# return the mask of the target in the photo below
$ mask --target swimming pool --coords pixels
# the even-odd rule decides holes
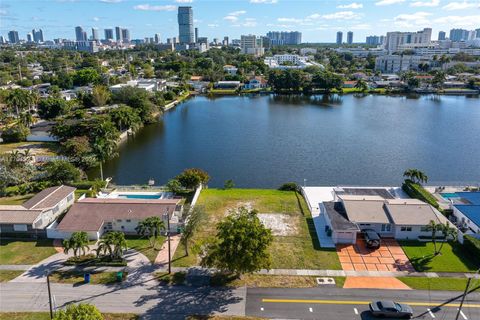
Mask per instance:
[[[162,196],[159,194],[118,194],[118,198],[137,199],[160,199]]]
[[[460,196],[456,193],[441,193],[441,196],[446,199],[455,198],[459,198]]]

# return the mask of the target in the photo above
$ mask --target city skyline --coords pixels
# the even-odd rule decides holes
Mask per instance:
[[[354,42],[364,42],[366,36],[374,34],[382,35],[389,31],[418,31],[425,27],[432,27],[435,40],[439,31],[447,31],[454,28],[477,29],[480,18],[480,1],[453,1],[425,0],[421,1],[395,0],[384,0],[363,2],[343,1],[316,1],[258,0],[232,1],[227,3],[216,1],[187,0],[167,1],[99,0],[50,0],[42,2],[42,7],[36,6],[33,1],[16,2],[9,0],[4,0],[0,6],[1,23],[0,34],[6,37],[10,30],[18,30],[20,39],[25,39],[32,29],[43,29],[45,39],[63,38],[75,39],[74,27],[81,25],[85,31],[95,27],[100,30],[113,28],[120,25],[130,30],[132,39],[140,39],[160,33],[163,39],[178,36],[177,11],[179,6],[192,6],[194,13],[193,26],[199,29],[199,37],[222,38],[226,35],[232,38],[240,38],[240,34],[265,34],[269,31],[301,31],[303,42],[335,42],[336,31],[354,31]],[[74,15],[65,14],[74,11]]]

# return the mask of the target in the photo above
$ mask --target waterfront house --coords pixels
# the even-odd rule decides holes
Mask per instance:
[[[453,197],[449,198],[457,226],[466,234],[473,234],[480,238],[480,192],[456,192]]]
[[[253,76],[255,77],[251,77],[248,82],[244,85],[244,88],[248,90],[266,88],[267,86],[267,81],[261,76]]]
[[[71,206],[74,202],[74,192],[77,188],[62,185],[45,189],[37,194],[33,197],[20,205],[0,205],[0,236],[40,237],[45,237],[46,233],[45,229],[50,224]]]
[[[78,201],[72,206],[60,223],[54,225],[47,230],[49,238],[69,238],[73,232],[80,231],[87,232],[90,239],[99,239],[105,232],[112,231],[120,231],[126,234],[137,234],[135,229],[140,221],[153,216],[158,216],[167,224],[167,219],[170,221],[170,231],[176,231],[180,223],[182,208],[180,204],[181,199],[146,199],[114,198],[87,198]]]
[[[217,81],[219,82],[215,82],[214,87],[216,89],[229,89],[234,90],[240,87],[241,83],[240,81]]]
[[[343,86],[343,88],[355,88],[355,87],[357,83],[357,81],[344,81]]]
[[[427,228],[430,221],[443,224],[449,221],[441,213],[431,206],[417,199],[396,199],[384,189],[356,189],[342,188],[340,192],[334,190],[334,200],[320,203],[320,213],[324,215],[327,228],[335,244],[340,243],[355,244],[361,230],[372,229],[384,238],[409,239],[429,238],[432,232]]]

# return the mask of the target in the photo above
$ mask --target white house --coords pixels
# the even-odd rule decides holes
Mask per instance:
[[[238,68],[232,65],[224,65],[223,68],[224,72],[225,72],[230,75],[236,75],[238,70]]]
[[[476,234],[480,237],[480,192],[455,192],[456,197],[449,198],[452,203],[453,214],[456,219],[456,223],[459,228],[463,230],[467,233],[472,233]]]
[[[57,218],[61,214],[67,210],[74,202],[74,192],[77,188],[61,185],[62,186],[50,187],[40,192],[30,199],[21,205],[6,205],[0,206],[0,233],[3,235],[18,235],[30,237],[46,237],[45,228]]]

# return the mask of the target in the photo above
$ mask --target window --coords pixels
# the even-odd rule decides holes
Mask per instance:
[[[126,220],[127,223],[132,221],[129,219]]]
[[[27,230],[27,225],[25,224],[14,224],[13,227],[14,231],[27,231],[28,229]]]
[[[422,228],[421,226],[421,232],[425,232],[429,231],[429,228],[427,226],[423,226]]]
[[[53,208],[53,213],[56,214],[59,210],[59,209],[58,205]]]
[[[389,224],[382,224],[381,229],[382,232],[387,232],[391,231],[391,225]]]
[[[124,228],[123,224],[121,227],[122,231]]]
[[[412,227],[410,226],[402,226],[401,229],[401,231],[411,232],[412,231]]]
[[[116,221],[120,223],[122,222],[122,219],[117,219]]]
[[[73,199],[73,194],[69,195],[67,198],[67,202],[71,202]]]

